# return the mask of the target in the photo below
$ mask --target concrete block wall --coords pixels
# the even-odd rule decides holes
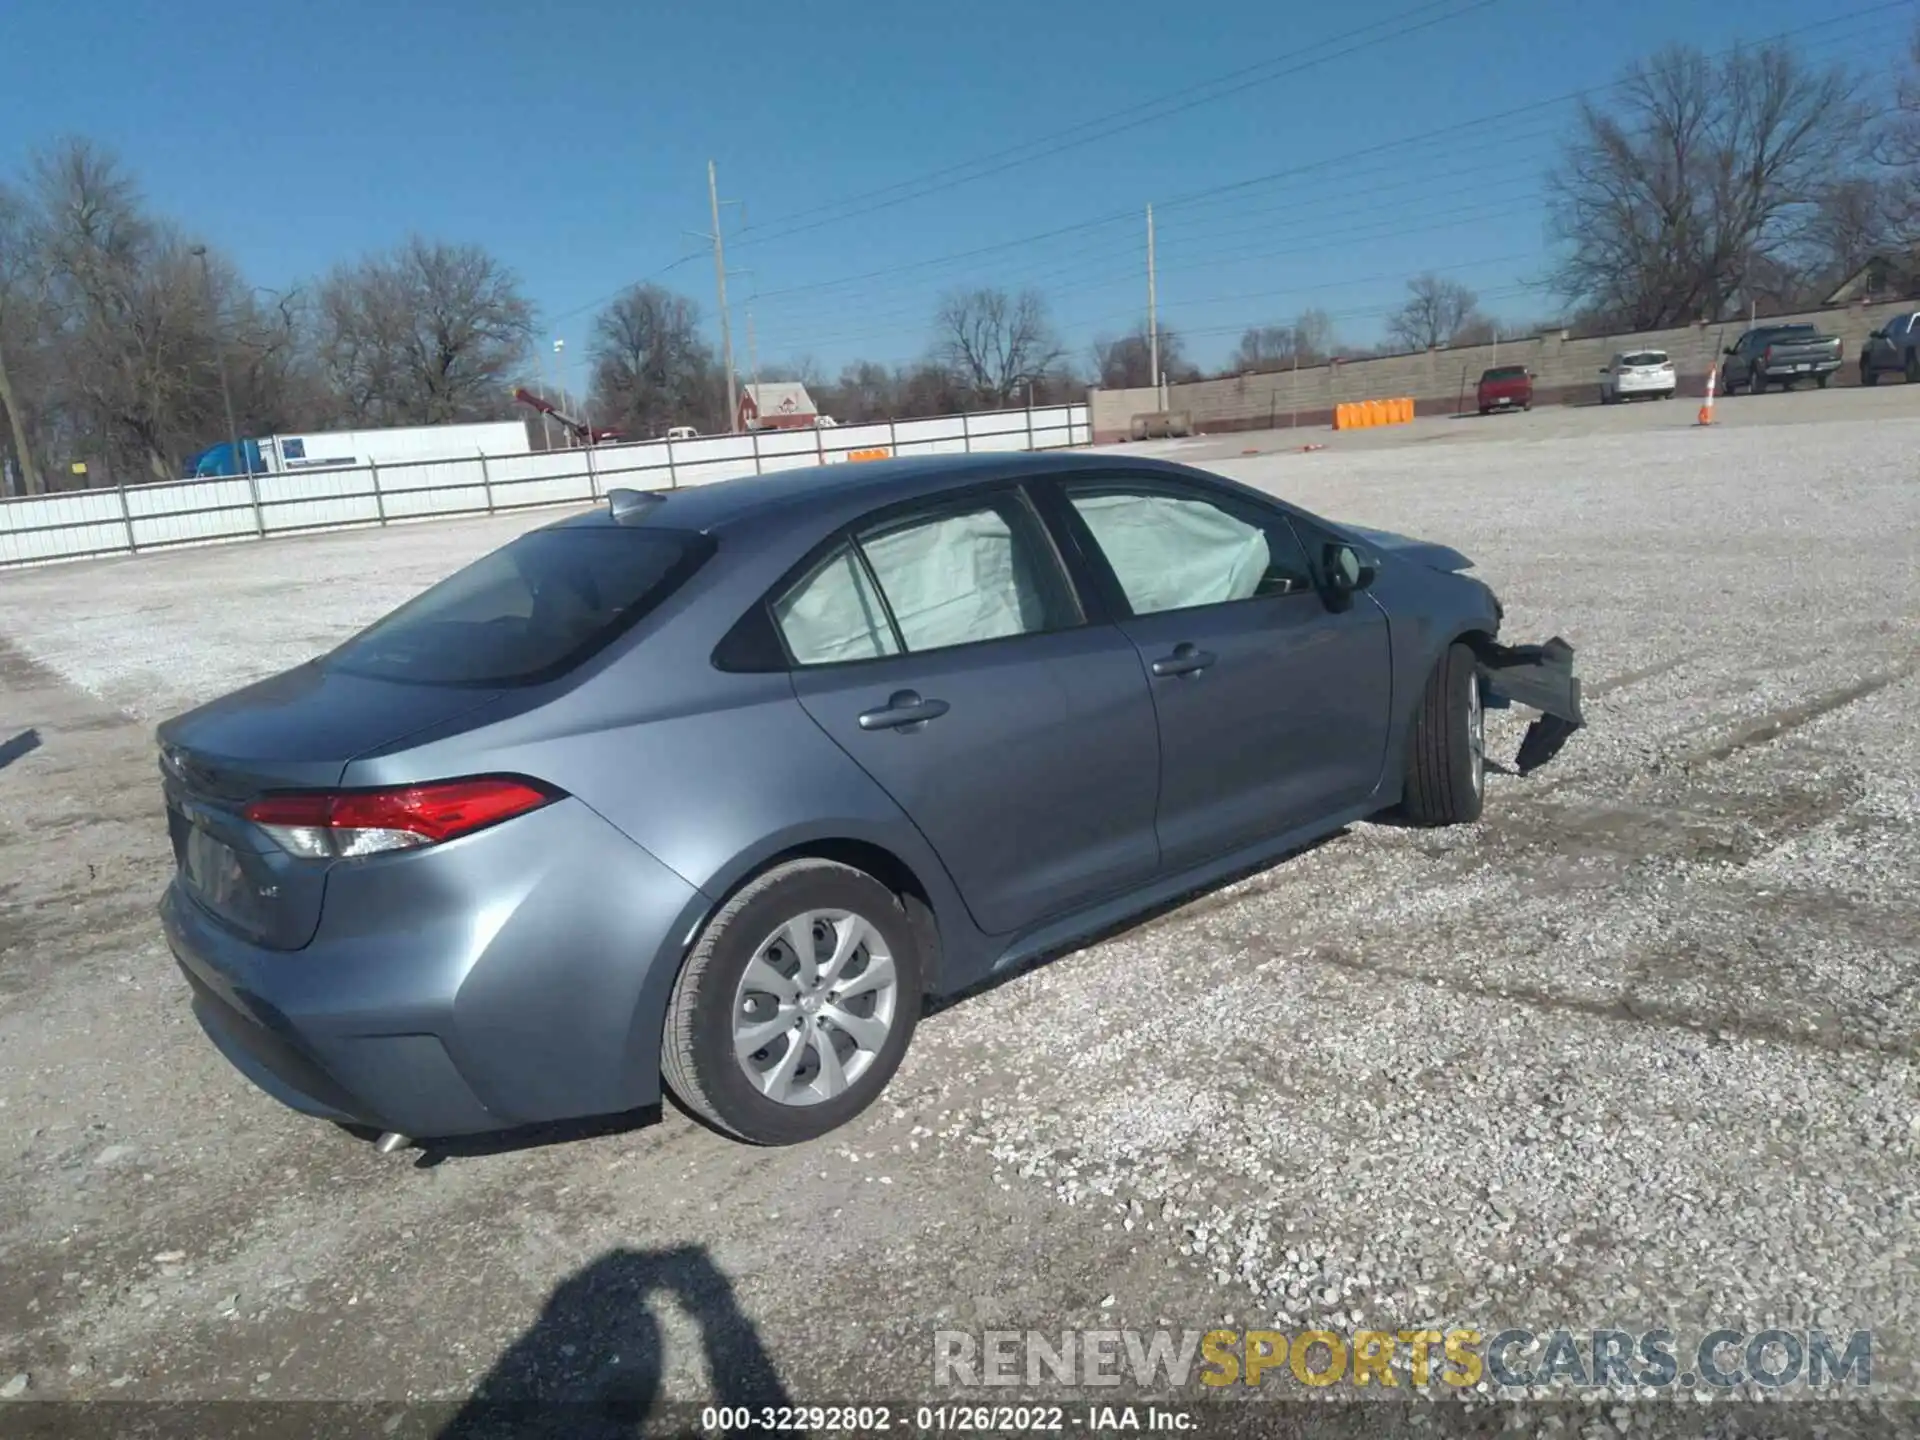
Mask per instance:
[[[1563,340],[1556,334],[1464,347],[1169,386],[1163,408],[1190,413],[1196,430],[1203,433],[1330,425],[1335,404],[1412,395],[1420,415],[1445,415],[1472,408],[1478,376],[1495,364],[1525,364],[1534,372],[1536,404],[1598,402],[1598,371],[1619,351],[1644,348],[1665,350],[1675,360],[1682,395],[1702,396],[1708,371],[1747,325],[1736,320],[1625,335]],[[1810,323],[1843,338],[1845,362],[1835,384],[1857,384],[1857,358],[1869,332],[1895,315],[1920,310],[1920,301],[1906,300],[1763,318],[1762,323]],[[1095,444],[1127,439],[1132,416],[1161,409],[1151,388],[1091,391],[1089,398]]]

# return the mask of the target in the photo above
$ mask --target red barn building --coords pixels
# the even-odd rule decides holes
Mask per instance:
[[[735,427],[740,430],[813,428],[817,419],[816,407],[804,386],[796,381],[745,385],[739,400]]]

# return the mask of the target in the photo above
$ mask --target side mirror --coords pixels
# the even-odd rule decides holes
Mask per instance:
[[[1609,367],[1604,367],[1599,367],[1597,374],[1598,373],[1604,375],[1609,373]]]
[[[1737,346],[1726,347],[1723,353],[1728,356],[1732,356],[1737,354],[1738,350]]]
[[[1372,584],[1377,574],[1376,568],[1365,560],[1353,546],[1339,542],[1329,542],[1325,548],[1322,562],[1328,585],[1337,596],[1347,597],[1364,590]]]
[[[1886,332],[1882,329],[1876,329],[1869,332],[1869,339],[1886,339]]]

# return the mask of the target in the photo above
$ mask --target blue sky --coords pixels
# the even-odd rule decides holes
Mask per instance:
[[[1560,97],[1611,81],[1630,58],[1677,39],[1715,48],[1793,28],[1810,54],[1884,72],[1897,58],[1916,8],[1850,0],[1618,0],[1350,0],[1341,6],[1228,0],[1186,9],[1162,0],[1070,0],[983,12],[953,6],[896,5],[449,0],[136,4],[129,0],[0,0],[0,175],[16,170],[32,146],[70,132],[103,140],[135,171],[152,205],[232,255],[255,283],[280,289],[412,232],[485,244],[518,272],[579,380],[594,307],[629,282],[654,277],[697,298],[711,328],[715,307],[707,207],[706,162],[717,161],[727,234],[737,361],[746,370],[749,311],[762,365],[810,354],[830,371],[856,356],[898,362],[925,350],[939,293],[960,284],[1035,285],[1078,355],[1097,334],[1121,334],[1144,312],[1144,205],[1156,205],[1160,311],[1203,363],[1223,360],[1243,326],[1324,307],[1350,342],[1372,340],[1411,273],[1436,267],[1478,289],[1493,312],[1520,319],[1554,309],[1535,289],[1548,261],[1539,202],[1541,174],[1574,109]]]

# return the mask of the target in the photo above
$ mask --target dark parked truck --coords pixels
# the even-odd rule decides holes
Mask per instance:
[[[1816,327],[1805,323],[1752,328],[1734,344],[1725,350],[1721,389],[1728,395],[1743,387],[1758,395],[1774,384],[1790,390],[1799,380],[1809,378],[1824,389],[1843,361],[1843,344],[1838,337],[1821,333]]]
[[[1488,368],[1478,382],[1477,395],[1478,412],[1484,416],[1495,410],[1530,410],[1533,396],[1533,376],[1523,364]]]

